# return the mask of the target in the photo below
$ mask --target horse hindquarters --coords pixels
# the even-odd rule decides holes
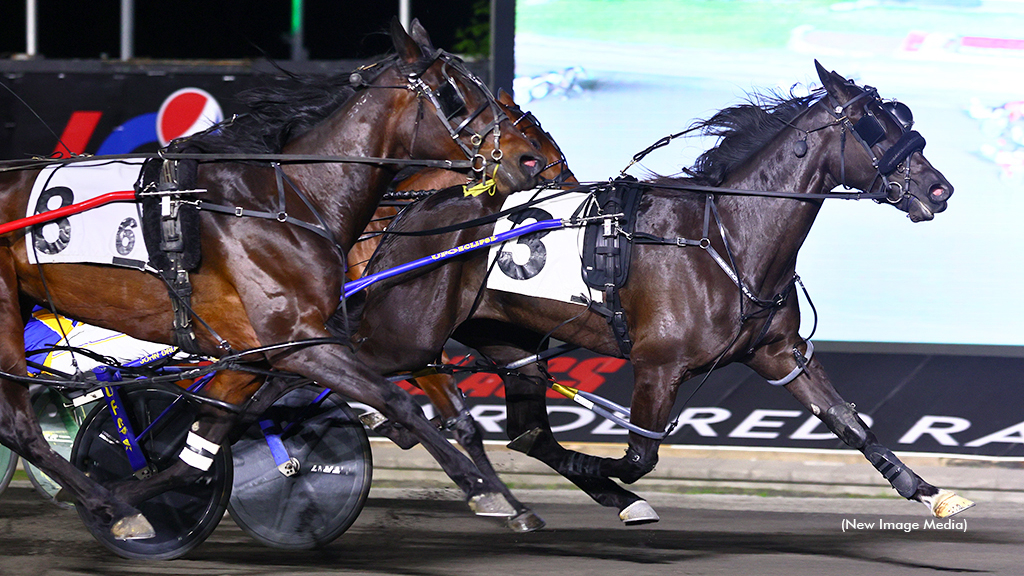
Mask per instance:
[[[90,479],[54,451],[44,437],[31,404],[28,387],[2,379],[0,386],[0,443],[12,449],[60,484],[80,506],[85,506],[104,527],[109,527],[113,536],[118,539],[151,538],[154,534],[153,527],[137,510],[117,499],[109,491]],[[1,251],[0,256],[0,324],[6,327],[0,346],[0,363],[6,371],[17,374],[26,374],[26,369],[23,330],[18,294],[18,285],[13,259],[8,251]]]

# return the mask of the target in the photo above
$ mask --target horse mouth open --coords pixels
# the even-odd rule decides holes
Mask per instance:
[[[930,190],[927,200],[923,200],[917,196],[912,194],[908,195],[904,209],[907,213],[908,218],[914,223],[933,220],[936,213],[944,211],[947,207],[947,199],[953,193],[940,186],[935,186]]]
[[[538,176],[544,168],[544,162],[539,158],[525,153],[519,159],[518,163],[510,164],[502,161],[497,172],[498,186],[500,190],[510,192],[532,188],[537,184]]]

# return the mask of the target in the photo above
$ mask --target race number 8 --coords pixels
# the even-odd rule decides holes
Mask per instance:
[[[57,254],[66,248],[70,240],[70,221],[65,217],[42,224],[38,224],[32,228],[32,233],[35,249],[47,255]],[[37,201],[35,209],[36,214],[44,213],[53,209],[49,205],[50,200],[57,195],[61,200],[61,204],[58,209],[73,204],[74,199],[72,189],[61,186],[47,189],[42,192]],[[51,242],[46,239],[43,233],[44,226],[56,225],[59,231],[57,239]]]
[[[547,257],[547,249],[540,240],[551,231],[545,230],[538,233],[519,237],[516,244],[528,246],[530,253],[527,263],[521,265],[514,262],[512,253],[507,251],[500,252],[497,261],[498,266],[503,273],[510,278],[517,280],[526,280],[534,277],[540,273],[546,263]],[[509,220],[516,224],[521,224],[528,219],[543,220],[549,220],[554,217],[546,211],[538,208],[530,208],[510,215]]]

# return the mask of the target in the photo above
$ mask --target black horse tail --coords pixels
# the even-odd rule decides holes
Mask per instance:
[[[357,293],[342,302],[325,324],[328,331],[335,337],[349,342],[353,335],[358,331],[366,300],[366,294],[365,290]]]

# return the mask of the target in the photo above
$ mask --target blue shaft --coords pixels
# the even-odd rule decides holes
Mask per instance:
[[[465,253],[504,242],[521,236],[540,231],[564,227],[563,221],[558,219],[539,221],[479,240],[429,256],[418,259],[399,266],[366,276],[354,281],[346,283],[344,287],[343,298],[347,298],[372,284],[385,279],[435,263],[443,261]]]

